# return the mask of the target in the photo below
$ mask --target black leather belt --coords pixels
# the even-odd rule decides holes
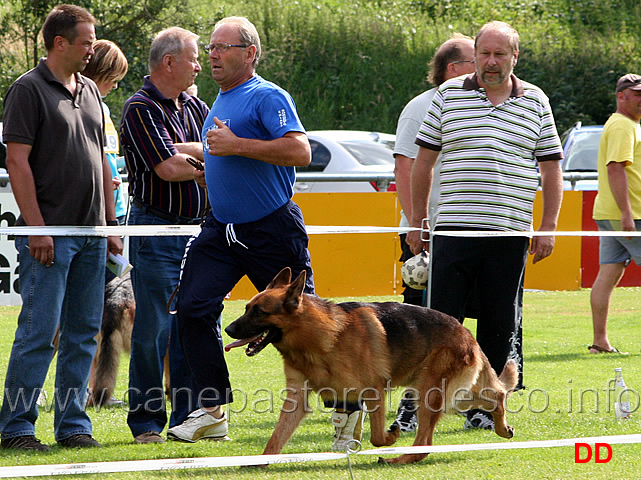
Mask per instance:
[[[173,224],[198,224],[202,221],[200,217],[194,217],[194,218],[177,215],[149,205],[147,205],[140,200],[134,197],[132,204],[138,208],[142,209],[145,213],[149,213]]]

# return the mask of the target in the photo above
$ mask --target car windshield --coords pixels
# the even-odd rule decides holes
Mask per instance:
[[[564,171],[585,172],[597,171],[597,161],[599,144],[602,131],[586,131],[584,132],[577,132],[572,140],[572,143],[567,150]]]
[[[394,158],[392,152],[393,146],[389,146],[384,143],[377,144],[377,143],[353,141],[340,141],[338,143],[351,153],[356,160],[362,165],[387,165],[394,164]]]

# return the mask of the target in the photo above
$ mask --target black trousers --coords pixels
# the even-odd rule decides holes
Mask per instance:
[[[193,378],[200,407],[211,407],[229,403],[233,400],[228,371],[224,356],[218,318],[223,309],[223,299],[243,276],[247,275],[258,291],[262,291],[282,268],[291,267],[294,279],[304,269],[307,274],[305,292],[314,294],[314,283],[308,248],[308,238],[300,208],[292,201],[259,221],[229,225],[217,221],[210,213],[199,235],[187,244],[177,299],[177,316],[180,341]]]
[[[457,237],[434,235],[432,242],[432,256],[431,308],[453,316],[463,323],[468,304],[473,301],[475,288],[478,293],[476,315],[477,321],[477,341],[496,372],[500,374],[507,360],[512,357],[519,364],[520,376],[518,388],[522,388],[522,313],[523,281],[529,241],[528,237]]]

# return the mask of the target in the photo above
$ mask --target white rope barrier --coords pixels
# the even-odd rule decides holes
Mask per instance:
[[[184,470],[188,469],[251,466],[271,464],[296,463],[335,460],[348,458],[348,453],[316,453],[215,457],[180,458],[89,463],[36,465],[0,467],[0,478],[109,473],[141,471]],[[489,450],[501,450],[568,447],[580,443],[593,444],[597,443],[618,444],[641,444],[641,434],[631,434],[629,435],[603,436],[535,441],[490,443],[484,444],[442,445],[380,448],[365,450],[352,453],[356,455],[386,455],[463,452]]]
[[[592,444],[596,443],[621,444],[634,444],[641,443],[641,434],[630,434],[628,435],[604,436],[533,441],[492,443],[484,444],[435,445],[427,446],[394,447],[365,450],[358,452],[359,455],[415,454],[420,453],[444,453],[489,450],[501,450],[524,449],[545,448],[573,446],[577,443],[583,443]]]
[[[224,457],[178,458],[88,463],[72,464],[61,464],[0,467],[0,478],[87,474],[128,472],[137,471],[182,470],[200,468],[250,466],[284,463],[295,463],[315,461],[338,460],[346,458],[346,453],[306,453],[305,454],[273,455],[233,456]]]
[[[109,473],[141,471],[180,470],[202,468],[229,467],[348,459],[348,453],[326,453],[318,453],[188,458],[177,458],[88,463],[36,465],[0,467],[0,478]],[[372,449],[354,452],[353,455],[389,455],[478,451],[566,447],[579,443],[641,444],[641,434],[626,435],[573,438],[553,440],[475,444],[395,447]],[[197,234],[200,230],[199,225],[128,225],[88,227],[69,226],[15,227],[0,227],[0,235],[98,236],[189,236]],[[514,237],[518,236],[595,237],[641,237],[641,232],[613,231],[556,231],[552,232],[460,231],[429,231],[431,235],[474,237],[503,236]],[[406,233],[413,231],[424,231],[420,228],[407,227],[351,226],[308,226],[306,228],[309,235],[321,234]]]
[[[123,226],[99,226],[93,227],[71,226],[37,226],[0,227],[0,235],[38,235],[61,236],[189,236],[197,234],[200,230],[200,226],[196,225],[127,225]],[[432,235],[476,237],[499,236],[507,236],[511,237],[522,236],[532,237],[537,236],[552,236],[561,237],[574,236],[597,237],[601,236],[616,237],[636,237],[641,236],[641,231],[630,232],[626,231],[555,231],[551,232],[531,231],[428,231]],[[412,227],[349,226],[308,226],[306,227],[308,234],[341,234],[352,233],[356,234],[387,233],[407,233],[413,231],[422,231],[422,228]]]

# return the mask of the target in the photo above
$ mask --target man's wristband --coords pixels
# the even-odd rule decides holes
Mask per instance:
[[[119,226],[119,224],[118,220],[107,220],[106,223],[107,226]]]

